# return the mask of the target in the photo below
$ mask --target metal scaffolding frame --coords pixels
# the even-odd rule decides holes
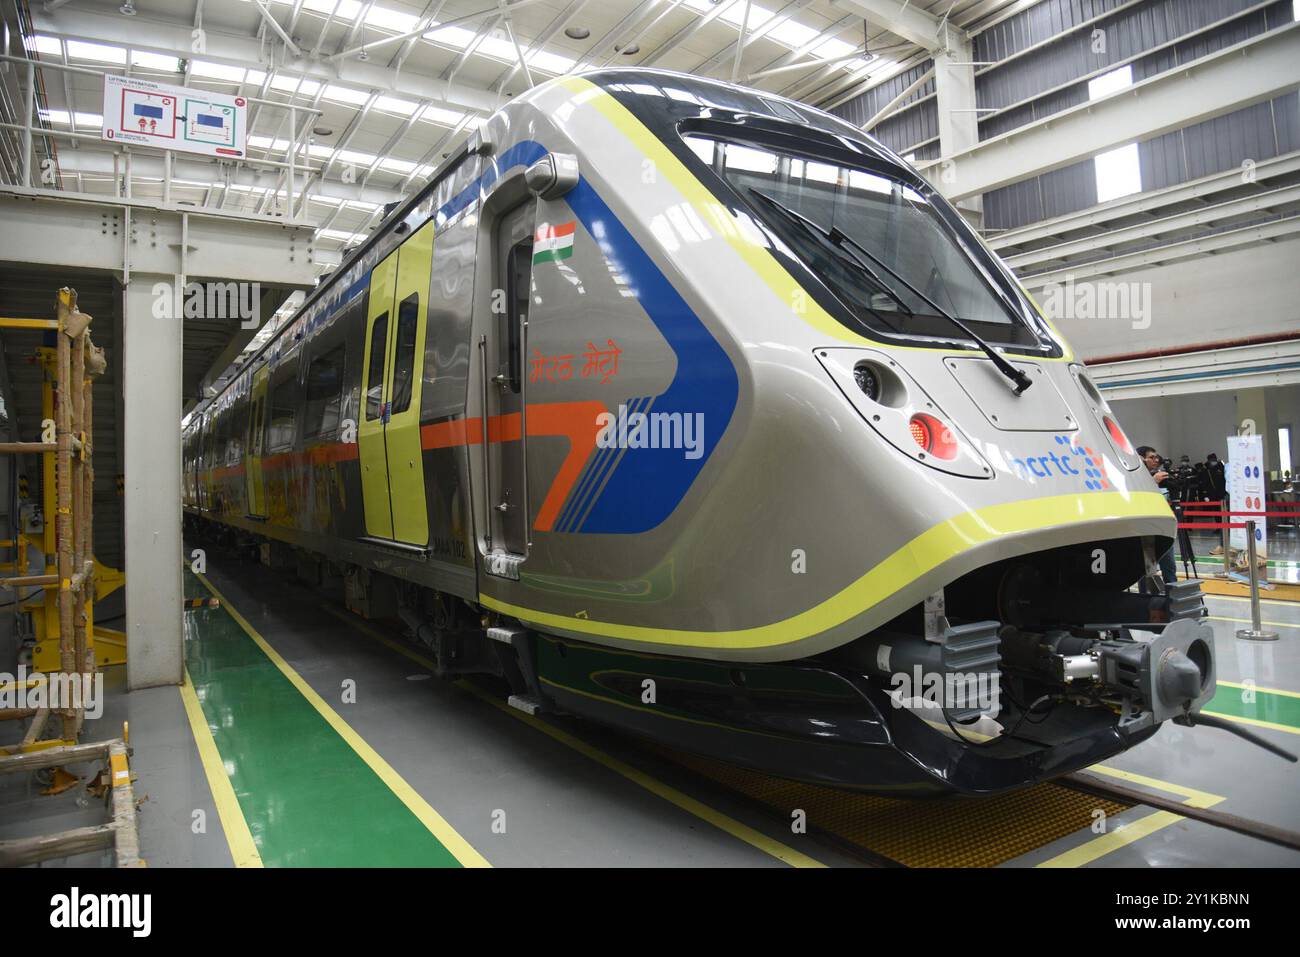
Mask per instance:
[[[0,719],[32,718],[32,724],[22,742],[14,748],[0,749],[9,753],[75,745],[84,722],[85,698],[96,668],[87,605],[95,595],[95,565],[93,557],[93,493],[92,390],[94,379],[107,369],[103,350],[93,345],[90,336],[91,317],[78,309],[75,291],[66,287],[58,291],[56,319],[47,320],[0,318],[0,328],[53,330],[56,341],[53,437],[42,433],[42,441],[1,443],[0,454],[38,454],[53,460],[54,550],[56,569],[50,574],[46,549],[47,573],[39,575],[22,574],[0,579],[0,588],[15,590],[32,586],[56,591],[57,618],[59,627],[58,672],[41,674],[24,685],[45,684],[48,690],[60,687],[65,693],[75,684],[74,700],[55,709],[53,700],[36,709],[0,708]],[[57,713],[61,722],[58,738],[42,739],[49,718]]]

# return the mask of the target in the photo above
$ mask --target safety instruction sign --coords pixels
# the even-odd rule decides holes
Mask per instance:
[[[1266,512],[1266,487],[1267,475],[1264,468],[1263,437],[1258,434],[1227,436],[1229,459],[1226,469],[1231,512]],[[1265,518],[1254,515],[1256,547],[1258,556],[1267,556],[1267,539]],[[1233,528],[1230,535],[1230,543],[1233,548],[1246,549],[1246,530]],[[1232,515],[1231,523],[1244,523],[1253,516]]]
[[[243,97],[173,86],[133,77],[106,75],[104,79],[103,121],[102,138],[108,141],[228,158],[244,158],[247,120],[247,100]]]

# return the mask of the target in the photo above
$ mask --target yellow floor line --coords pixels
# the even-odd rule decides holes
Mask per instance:
[[[1289,697],[1300,698],[1300,692],[1290,691],[1259,686],[1258,685],[1250,686],[1240,683],[1222,680],[1218,680],[1217,685],[1229,687],[1245,690],[1251,690]]]
[[[457,686],[512,717],[521,721],[663,799],[761,851],[793,867],[825,867],[822,863],[714,809],[620,760],[608,755],[571,734],[513,708],[482,691],[466,681],[455,681]],[[321,606],[331,615],[431,671],[435,665],[430,659],[386,637],[376,629],[353,616],[328,606]]]
[[[490,867],[488,861],[476,850],[384,759],[349,725],[316,692],[275,650],[203,574],[195,575],[221,603],[224,608],[294,686],[402,802],[462,865],[468,867]]]
[[[1173,812],[1158,810],[1150,814],[1119,826],[1105,834],[1039,863],[1036,867],[1068,868],[1080,867],[1116,850],[1135,842],[1185,818]],[[1225,797],[1137,773],[1100,765],[1096,765],[1083,770],[1101,774],[1183,797],[1186,805],[1199,808],[1210,808],[1224,801]]]
[[[235,867],[262,867],[263,863],[225,769],[193,685],[186,669],[180,691],[184,707]]]
[[[1103,856],[1139,840],[1185,818],[1171,812],[1161,810],[1119,826],[1113,830],[1081,845],[1036,865],[1043,868],[1076,868],[1092,862]]]
[[[1085,769],[1085,772],[1096,772],[1128,782],[1184,797],[1184,803],[1196,808],[1207,808],[1217,805],[1226,799],[1225,797],[1149,776],[1102,765],[1098,765]]]

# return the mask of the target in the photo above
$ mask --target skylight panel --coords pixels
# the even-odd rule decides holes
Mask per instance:
[[[132,65],[164,72],[176,73],[180,71],[179,61],[177,57],[152,53],[145,51],[132,51]]]
[[[395,97],[385,96],[379,96],[375,102],[375,109],[404,116],[409,116],[419,107],[417,103]]]
[[[42,35],[37,35],[25,38],[25,46],[30,50],[34,50],[42,55],[57,56],[62,57],[62,45],[60,40],[56,38]]]
[[[1099,154],[1094,159],[1098,199],[1099,203],[1140,192],[1142,188],[1140,168],[1140,157],[1137,143],[1131,143],[1113,150]]]
[[[285,75],[275,74],[271,78],[270,87],[276,90],[302,96],[313,96],[318,90],[320,85],[317,81]]]
[[[1118,69],[1114,70],[1090,80],[1088,84],[1089,94],[1089,99],[1094,100],[1128,87],[1132,85],[1132,65],[1126,65]]]
[[[126,52],[124,48],[120,47],[74,40],[66,40],[69,58],[89,60],[125,65],[126,61]]]
[[[363,105],[369,98],[369,93],[336,84],[327,84],[323,94],[323,98],[332,101],[346,103],[352,105]]]
[[[538,50],[526,55],[526,59],[531,66],[552,74],[559,75],[567,72],[572,69],[576,62],[575,59],[545,50]]]
[[[463,119],[465,115],[461,112],[431,105],[425,108],[419,117],[423,121],[453,127]]]
[[[366,25],[389,30],[395,33],[407,33],[415,29],[419,24],[419,18],[413,15],[376,6],[372,7],[365,20]]]
[[[190,64],[192,76],[225,80],[238,83],[245,81],[246,68],[238,67],[201,60],[192,60]]]

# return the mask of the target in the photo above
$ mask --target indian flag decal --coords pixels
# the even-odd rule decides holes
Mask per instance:
[[[535,234],[533,264],[566,259],[572,256],[576,221],[554,225],[543,224],[538,227]]]

